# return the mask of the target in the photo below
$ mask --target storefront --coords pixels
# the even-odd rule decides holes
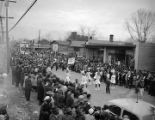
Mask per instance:
[[[130,64],[131,59],[135,58],[134,57],[135,49],[136,46],[135,45],[131,43],[121,42],[111,42],[107,41],[91,40],[93,41],[88,41],[86,44],[86,56],[88,59],[92,59],[98,62],[109,63],[111,64],[116,63],[120,64],[121,63],[125,64],[129,66],[130,66],[131,62]]]

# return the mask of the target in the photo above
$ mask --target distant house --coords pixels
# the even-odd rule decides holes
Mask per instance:
[[[83,41],[72,41],[70,45],[70,51],[68,52],[73,53],[75,53],[77,57],[78,56],[85,56],[85,43],[87,42]]]
[[[133,59],[134,59],[134,57],[136,45],[132,43],[129,43],[120,41],[106,40],[108,41],[102,40],[92,40],[85,43],[87,44],[85,44],[86,50],[86,57],[90,59],[92,59],[99,62],[108,63],[114,63],[119,62],[124,63],[128,65],[131,65],[130,61]]]
[[[38,40],[38,44],[47,44],[45,45],[50,44],[50,40],[49,42],[47,39],[43,39],[39,41]]]
[[[33,48],[36,49],[50,49],[51,48],[50,43],[51,42],[45,39],[43,39],[39,41],[36,43],[34,43]]]
[[[88,40],[88,36],[80,35],[76,33],[78,32],[72,32],[70,36],[68,37],[67,41],[71,42],[70,43],[70,46],[68,52],[77,56],[86,56],[85,53],[86,53],[85,50],[85,44]]]
[[[70,43],[69,41],[56,41],[58,42],[58,46],[59,46],[58,52],[63,54],[66,55],[70,52],[67,51],[69,51]]]

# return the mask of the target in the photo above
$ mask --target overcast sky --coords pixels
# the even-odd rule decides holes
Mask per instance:
[[[52,39],[62,39],[71,31],[79,31],[81,25],[93,29],[95,29],[97,33],[96,36],[99,40],[108,38],[109,34],[114,34],[116,40],[124,40],[129,37],[128,33],[125,29],[125,25],[124,24],[125,20],[129,18],[134,12],[141,8],[145,8],[155,12],[154,4],[155,6],[155,0],[38,0],[34,6],[22,20],[10,33],[10,38],[14,37],[14,39],[24,38],[33,39],[38,37],[38,31],[41,30],[41,37],[44,37]],[[9,15],[15,19],[9,20],[9,27],[12,27],[25,11],[29,7],[33,0],[17,0],[16,4],[11,3],[9,7]],[[2,10],[3,15],[4,14],[5,10]]]

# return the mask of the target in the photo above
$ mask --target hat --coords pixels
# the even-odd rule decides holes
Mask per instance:
[[[80,94],[79,99],[83,99],[84,97],[85,96],[81,95]]]
[[[89,111],[89,114],[93,114],[94,113],[94,109],[92,108],[91,108],[87,111]]]
[[[71,114],[72,112],[71,108],[69,107],[70,108],[66,108],[65,111],[66,114]]]
[[[88,71],[92,70],[90,69],[92,68],[88,68]]]
[[[46,101],[50,100],[50,97],[48,96],[47,95],[44,99],[44,101]]]
[[[38,72],[40,70],[37,68],[35,68],[34,72]]]

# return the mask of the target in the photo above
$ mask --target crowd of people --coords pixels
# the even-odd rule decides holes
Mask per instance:
[[[59,54],[52,54],[48,51],[40,50],[42,51],[33,51],[29,54],[21,54],[17,52],[13,54],[11,65],[12,65],[12,84],[19,88],[24,88],[26,101],[27,100],[28,102],[31,98],[31,92],[32,90],[36,92],[38,101],[40,108],[39,120],[125,120],[127,118],[121,118],[117,117],[110,113],[108,109],[109,109],[107,105],[101,106],[92,106],[90,103],[91,97],[91,93],[86,89],[90,84],[94,84],[96,90],[100,90],[100,84],[103,82],[106,86],[106,93],[110,95],[110,86],[114,86],[119,85],[130,89],[135,88],[136,92],[140,92],[142,98],[144,90],[147,91],[151,95],[155,95],[154,90],[155,92],[155,77],[153,73],[145,71],[141,71],[137,72],[128,68],[124,65],[118,65],[114,64],[112,65],[108,64],[96,63],[86,60],[83,62],[76,61],[73,65],[67,65],[67,56]],[[60,69],[66,72],[66,78],[62,79],[52,73],[52,69],[56,68],[56,70]],[[81,78],[75,80],[75,81],[71,80],[70,74],[70,70],[81,73]]]

